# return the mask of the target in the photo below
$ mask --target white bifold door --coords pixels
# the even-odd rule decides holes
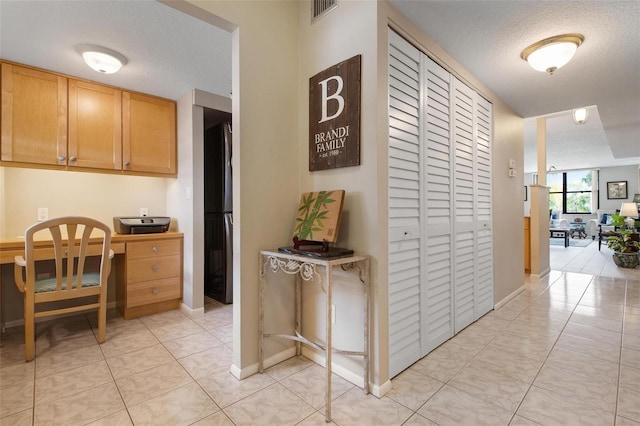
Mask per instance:
[[[493,286],[491,168],[492,105],[451,74],[394,32],[389,29],[389,179],[389,316],[390,372],[393,377],[493,308]]]

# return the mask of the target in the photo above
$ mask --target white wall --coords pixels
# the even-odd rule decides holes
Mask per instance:
[[[166,216],[166,189],[169,178],[149,177],[53,170],[6,167],[1,167],[0,172],[3,176],[1,215],[2,221],[2,232],[0,238],[5,239],[23,235],[26,228],[37,221],[37,208],[48,207],[49,218],[70,215],[89,216],[101,221],[113,228],[113,216],[138,216],[140,207],[147,207],[151,216]]]
[[[232,372],[240,378],[257,372],[258,342],[258,264],[259,250],[273,248],[286,244],[290,238],[299,192],[297,176],[298,146],[297,124],[298,116],[298,3],[286,1],[190,1],[190,13],[209,22],[218,22],[220,17],[229,24],[227,28],[233,32],[232,64],[233,114],[234,222],[234,340]]]
[[[298,79],[299,90],[298,141],[297,173],[300,192],[340,189],[345,189],[345,202],[343,208],[343,217],[336,246],[349,248],[359,253],[372,256],[371,267],[371,288],[380,289],[377,271],[377,261],[381,247],[378,238],[380,233],[386,233],[385,229],[378,228],[378,210],[379,190],[375,183],[379,175],[378,160],[380,153],[375,144],[378,139],[377,118],[377,105],[381,100],[376,89],[378,81],[377,2],[356,1],[352,2],[340,2],[338,7],[311,25],[311,8],[308,1],[302,1],[299,10],[300,33],[299,37],[300,51]],[[309,78],[322,71],[356,55],[361,55],[361,85],[360,166],[308,172],[309,156]],[[361,350],[363,346],[363,289],[350,275],[338,280],[333,285],[333,301],[336,313],[333,342],[335,346],[352,350]],[[319,287],[305,286],[309,294],[303,309],[305,327],[303,331],[316,340],[324,341],[325,331],[325,320],[324,295]],[[387,364],[381,365],[379,343],[377,336],[381,334],[379,310],[372,313],[373,353],[371,359],[374,366],[371,379],[375,386],[380,383],[379,371],[383,370],[386,377]],[[362,362],[360,357],[347,357],[335,354],[332,362],[358,377],[362,376]],[[372,307],[379,305],[377,292],[373,291]]]
[[[632,202],[635,193],[640,193],[638,178],[638,165],[631,165],[629,166],[611,167],[601,168],[599,174],[599,201],[600,209],[607,210],[613,210],[620,209],[622,202]],[[628,193],[626,199],[608,199],[607,182],[618,182],[626,180]]]
[[[203,314],[204,299],[203,290],[203,266],[197,264],[196,259],[203,257],[203,245],[199,250],[194,241],[195,236],[194,229],[197,209],[194,208],[194,203],[201,195],[194,188],[196,180],[194,169],[194,158],[203,158],[193,154],[198,146],[202,147],[203,119],[203,113],[202,108],[193,106],[193,92],[188,92],[178,100],[177,105],[178,177],[167,186],[167,197],[168,201],[167,210],[169,215],[175,218],[180,231],[184,233],[183,260],[183,304],[191,314]],[[200,144],[196,144],[196,140],[200,140]]]

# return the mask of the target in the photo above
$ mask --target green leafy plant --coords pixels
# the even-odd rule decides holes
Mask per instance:
[[[633,231],[626,229],[622,229],[611,233],[607,238],[607,246],[615,252],[626,253],[632,253],[640,251],[640,242],[633,240],[632,238]]]
[[[624,222],[624,217],[619,215],[613,214],[612,216],[611,214],[612,222],[611,224],[618,227],[623,227],[625,223]]]
[[[297,225],[293,234],[302,240],[313,240],[313,232],[322,230],[324,228],[323,221],[326,217],[329,211],[325,206],[337,200],[330,198],[332,191],[320,191],[314,199],[314,193],[309,193],[304,197],[298,210]]]

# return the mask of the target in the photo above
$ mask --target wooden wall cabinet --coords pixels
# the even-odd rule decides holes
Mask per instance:
[[[2,128],[1,157],[2,161],[18,162],[45,165],[66,165],[67,149],[67,78],[46,72],[18,66],[12,64],[2,63],[2,110],[1,117]]]
[[[78,80],[69,79],[68,88],[69,137],[68,148],[68,166],[73,167],[80,167],[101,169],[122,170],[122,94],[121,90],[110,87]]]
[[[126,319],[157,313],[178,308],[182,297],[183,245],[182,234],[149,234],[144,236],[145,240],[126,243],[124,265],[119,264],[118,273],[123,275],[117,280],[117,291],[118,307],[122,315]]]
[[[175,102],[135,93],[123,92],[123,158],[124,170],[130,171],[167,174],[176,174],[176,106]]]
[[[1,161],[72,170],[76,168],[130,172],[134,174],[144,174],[177,175],[176,102],[148,95],[122,91],[120,89],[3,61],[2,66],[2,130]]]

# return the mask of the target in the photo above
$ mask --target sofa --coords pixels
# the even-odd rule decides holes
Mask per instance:
[[[598,216],[595,218],[589,219],[586,225],[585,230],[587,235],[594,239],[598,236],[599,230],[599,225],[602,225],[602,232],[610,231],[614,231],[615,228],[612,224],[612,220],[611,215],[615,214],[619,211],[613,210],[597,210],[596,215]]]

